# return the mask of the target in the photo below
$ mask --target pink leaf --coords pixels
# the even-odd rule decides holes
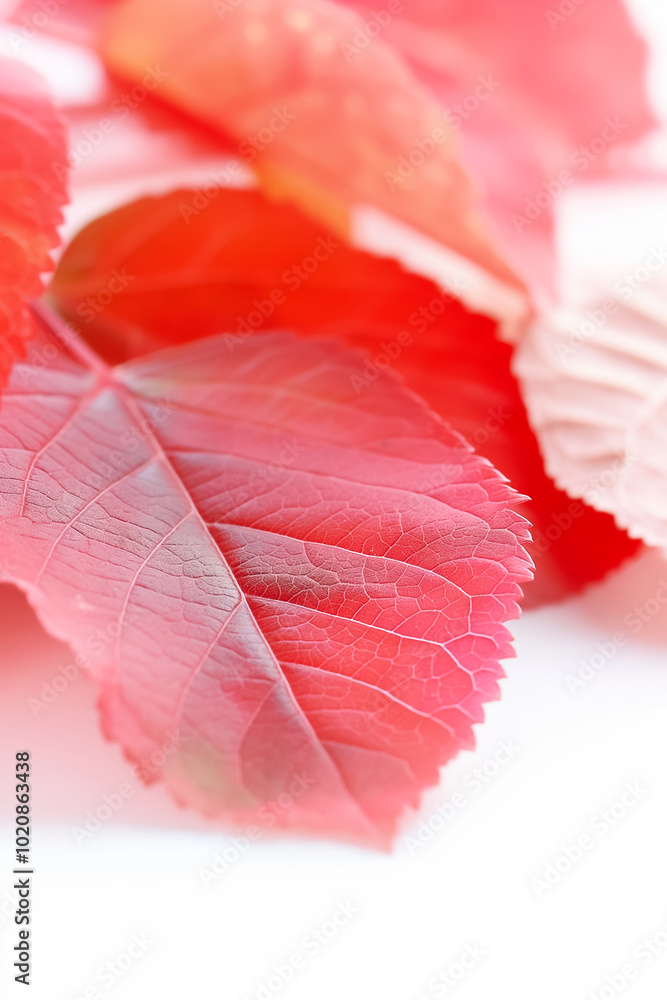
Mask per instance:
[[[667,549],[667,313],[664,294],[641,290],[635,290],[629,303],[609,298],[590,305],[586,328],[578,312],[562,312],[536,326],[520,346],[516,362],[529,414],[544,454],[547,469],[560,487],[599,510],[613,514],[618,524],[634,537]],[[655,270],[664,263],[662,250],[653,252],[648,261]]]
[[[6,574],[26,591],[47,628],[90,660],[101,685],[105,731],[138,760],[176,738],[180,750],[166,761],[163,775],[179,799],[238,822],[256,820],[257,810],[300,779],[306,787],[280,822],[386,844],[400,815],[438,775],[438,766],[472,741],[472,723],[482,720],[482,702],[498,696],[499,660],[513,653],[503,621],[516,615],[520,581],[529,577],[526,522],[507,507],[518,497],[495,471],[394,378],[384,374],[360,397],[352,383],[363,371],[363,358],[326,341],[301,341],[288,334],[265,334],[229,352],[218,336],[110,369],[76,341],[79,360],[41,333],[26,364],[16,364],[0,417],[2,549]]]
[[[496,77],[501,104],[536,137],[543,162],[549,157],[554,167],[577,146],[592,142],[608,116],[616,116],[623,123],[622,142],[636,141],[657,123],[648,102],[644,84],[649,49],[634,27],[623,0],[595,0],[547,5],[528,0],[409,0],[391,19],[382,35],[407,56],[416,73],[449,105],[452,100],[474,97],[481,78]],[[463,129],[487,100],[450,110],[461,118]],[[363,12],[365,22],[376,5],[372,0],[352,0],[346,4]],[[609,165],[604,155],[600,155],[594,169]]]
[[[527,282],[538,303],[546,304],[555,300],[556,274],[553,240],[553,206],[573,183],[610,171],[629,171],[628,148],[657,124],[644,85],[648,56],[647,45],[635,30],[622,0],[587,0],[583,3],[542,4],[529,0],[413,0],[396,9],[380,8],[371,0],[350,0],[346,5],[359,12],[364,23],[355,57],[363,60],[375,33],[403,56],[417,77],[442,102],[446,119],[461,136],[463,162],[483,184],[483,203],[508,262]]]

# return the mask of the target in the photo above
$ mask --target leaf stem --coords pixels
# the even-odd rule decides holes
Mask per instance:
[[[88,369],[96,373],[106,381],[110,379],[111,369],[104,360],[97,355],[74,330],[70,325],[65,322],[47,305],[43,301],[34,300],[29,304],[35,318],[59,344],[67,350]]]

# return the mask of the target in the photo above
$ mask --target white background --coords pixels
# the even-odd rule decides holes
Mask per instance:
[[[635,606],[651,603],[667,575],[667,562],[653,551],[579,598],[526,615],[513,626],[518,656],[507,663],[502,700],[489,706],[476,751],[461,753],[398,840],[394,855],[383,855],[333,842],[261,838],[206,889],[200,873],[231,841],[214,826],[174,806],[160,787],[139,788],[117,747],[102,742],[96,721],[93,686],[82,676],[36,717],[27,705],[71,658],[64,646],[42,635],[21,598],[3,591],[0,600],[6,624],[0,687],[3,709],[0,749],[2,799],[9,802],[13,753],[21,746],[33,750],[35,810],[34,951],[33,1000],[66,1000],[85,996],[115,1000],[238,1000],[257,997],[260,984],[298,952],[307,963],[283,989],[258,995],[299,1000],[415,1000],[447,995],[462,1000],[589,1000],[624,995],[630,1000],[663,1000],[667,995],[667,654],[667,612],[661,609],[574,694],[566,681],[608,643]],[[597,277],[642,257],[651,241],[667,235],[667,193],[647,188],[626,194],[587,191],[567,196],[559,206],[563,260],[571,275]],[[11,886],[12,835],[5,825],[0,842],[0,984],[10,1000],[26,992],[12,981],[10,950],[16,941]],[[660,0],[636,0],[632,7],[655,47],[650,90],[660,110],[667,96],[667,14]],[[103,827],[79,846],[71,830],[125,782],[132,784],[132,795]],[[535,888],[549,865],[586,833],[593,844],[550,889]],[[148,936],[149,948],[108,987],[98,977],[99,970],[125,954],[133,934]],[[303,940],[333,917],[342,903],[358,910],[315,955]],[[628,781],[642,788],[640,797],[604,836],[596,816],[619,800]],[[429,987],[431,977],[458,973],[457,959],[469,945],[484,953],[448,993]],[[464,801],[447,824],[438,819],[437,809],[459,792]],[[628,961],[639,971],[631,983],[607,982]],[[634,950],[655,935],[656,956],[644,961]],[[494,758],[502,741],[518,748],[500,768]],[[473,768],[485,771],[481,789],[474,783]],[[14,625],[23,615],[26,625],[19,641]],[[418,832],[430,841],[414,849]]]

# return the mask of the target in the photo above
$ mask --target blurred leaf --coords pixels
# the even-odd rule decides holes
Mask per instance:
[[[21,63],[0,57],[0,131],[3,135],[0,150],[0,389],[4,385],[13,361],[24,355],[25,341],[32,329],[27,306],[28,299],[42,294],[41,274],[53,268],[49,251],[58,243],[57,227],[62,218],[61,209],[66,200],[66,167],[55,173],[51,166],[55,160],[67,160],[63,125],[46,93],[44,83],[38,75]]]

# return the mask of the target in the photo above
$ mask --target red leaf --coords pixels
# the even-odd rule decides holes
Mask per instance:
[[[0,149],[0,389],[4,384],[14,359],[23,356],[25,339],[29,336],[31,326],[26,302],[42,292],[41,273],[52,269],[53,265],[49,252],[58,242],[56,228],[61,220],[61,208],[66,200],[65,182],[51,170],[51,161],[66,159],[64,129],[43,88],[43,83],[35,73],[20,63],[0,57],[0,131],[2,138]]]
[[[518,614],[519,582],[531,575],[525,550],[526,522],[508,508],[517,497],[496,472],[389,374],[381,375],[363,395],[356,395],[352,381],[363,372],[363,359],[330,343],[274,334],[247,341],[229,353],[222,337],[207,339],[111,370],[81,345],[78,360],[44,338],[34,342],[28,364],[16,364],[0,415],[2,548],[7,577],[25,589],[46,627],[90,659],[101,684],[105,729],[139,760],[175,738],[181,749],[165,763],[164,775],[179,798],[238,821],[252,821],[262,805],[288,789],[299,774],[307,787],[279,822],[386,843],[406,805],[416,805],[420,791],[437,780],[439,766],[472,740],[471,723],[482,720],[482,702],[498,695],[499,659],[513,653],[503,621]]]
[[[512,481],[513,486],[533,499],[523,510],[534,525],[536,580],[527,584],[524,607],[562,598],[599,579],[639,547],[614,526],[613,519],[569,498],[548,479],[510,367],[511,349],[497,340],[492,321],[470,313],[426,279],[404,272],[396,263],[353,250],[333,240],[333,253],[322,250],[332,242],[331,235],[289,207],[271,204],[255,192],[219,192],[210,198],[193,191],[180,191],[159,199],[143,199],[97,220],[81,232],[64,253],[50,290],[65,315],[81,324],[89,341],[113,363],[160,347],[225,330],[233,331],[226,341],[233,347],[259,326],[338,335],[369,353],[371,361],[356,384],[362,396],[377,378],[380,368],[389,364],[441,415]],[[113,298],[107,289],[113,273],[126,275],[125,287]]]

